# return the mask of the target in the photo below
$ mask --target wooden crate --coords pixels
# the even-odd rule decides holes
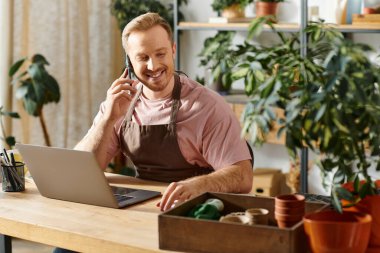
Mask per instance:
[[[159,249],[189,252],[220,253],[251,253],[255,252],[268,253],[303,253],[307,252],[307,241],[303,226],[302,220],[291,228],[281,229],[277,227],[274,217],[274,198],[260,197],[256,197],[249,195],[230,194],[220,193],[205,193],[170,210],[159,215],[158,219],[159,225]],[[269,225],[249,225],[229,223],[223,223],[218,221],[208,220],[202,220],[186,217],[187,213],[196,205],[204,202],[210,198],[217,198],[223,201],[225,207],[222,216],[232,212],[240,212],[250,208],[265,208],[269,210]],[[323,204],[314,202],[307,202],[305,212],[308,213],[327,207]]]

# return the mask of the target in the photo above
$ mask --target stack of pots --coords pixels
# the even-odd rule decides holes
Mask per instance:
[[[289,195],[280,195],[275,198],[275,218],[279,228],[286,228],[293,226],[302,220],[305,213],[305,198],[303,195],[295,194],[291,194]]]

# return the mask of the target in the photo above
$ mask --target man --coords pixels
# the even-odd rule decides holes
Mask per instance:
[[[240,126],[231,109],[220,96],[186,77],[177,75],[174,70],[174,61],[176,46],[173,42],[171,29],[168,23],[157,14],[147,13],[136,18],[127,24],[122,34],[122,42],[126,53],[129,57],[134,73],[138,80],[129,79],[127,68],[120,78],[113,82],[107,93],[106,99],[102,104],[91,128],[75,148],[94,152],[101,167],[105,168],[110,161],[120,150],[131,159],[135,166],[138,177],[145,179],[170,182],[159,203],[160,209],[164,211],[190,198],[208,191],[246,193],[251,190],[253,177],[251,158],[245,140],[240,138]]]

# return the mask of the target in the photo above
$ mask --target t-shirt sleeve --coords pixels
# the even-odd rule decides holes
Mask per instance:
[[[241,137],[241,128],[240,123],[227,103],[221,98],[216,100],[216,102],[211,113],[210,113],[203,132],[202,144],[203,154],[208,163],[216,170],[217,170],[243,160],[250,160],[251,156],[245,139]]]
[[[120,131],[121,121],[123,120],[119,120],[115,125],[112,132],[111,138],[107,139],[103,139],[102,142],[106,142],[107,147],[107,162],[109,163],[116,155],[119,151],[120,150],[120,146],[118,136],[118,132]],[[100,106],[99,110],[93,121],[93,123],[91,127],[87,133],[85,137],[93,130],[100,120],[104,113],[105,107],[104,101]]]

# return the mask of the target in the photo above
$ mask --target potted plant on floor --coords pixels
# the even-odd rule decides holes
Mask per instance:
[[[236,57],[234,57],[234,52],[232,48],[232,42],[235,32],[218,32],[215,36],[207,38],[204,42],[204,45],[202,50],[198,56],[200,57],[200,64],[198,65],[205,67],[205,70],[211,72],[210,75],[205,78],[206,84],[210,85],[210,88],[222,94],[227,94],[229,91],[233,82],[232,77],[232,69],[235,64]]]
[[[214,0],[211,5],[214,11],[218,12],[222,17],[229,18],[241,18],[245,16],[244,11],[245,8],[248,4],[253,2],[253,0]]]
[[[25,111],[32,116],[38,117],[42,128],[46,146],[51,146],[50,138],[45,121],[43,110],[44,105],[53,102],[58,103],[60,99],[60,92],[59,85],[55,78],[46,71],[45,66],[49,64],[43,55],[37,54],[30,59],[30,63],[27,70],[19,74],[11,83],[19,83],[16,92],[16,98],[22,100]],[[29,59],[23,58],[12,65],[9,72],[9,76],[12,77],[16,74],[22,65]]]
[[[240,53],[247,52],[235,73],[235,77],[244,79],[246,91],[251,100],[247,108],[244,119],[246,132],[250,130],[253,141],[262,141],[257,133],[258,129],[264,133],[268,133],[274,121],[281,125],[278,135],[286,134],[286,147],[293,158],[297,156],[297,150],[307,147],[320,156],[319,165],[323,173],[334,173],[331,195],[332,203],[337,211],[342,212],[342,198],[354,205],[365,199],[374,197],[378,207],[380,202],[375,183],[367,171],[371,164],[380,170],[380,92],[379,88],[380,78],[380,68],[368,59],[367,54],[372,49],[368,46],[345,40],[340,32],[323,23],[311,23],[306,29],[308,40],[306,57],[301,57],[298,35],[285,36],[277,31],[280,42],[270,47],[257,46],[249,43],[239,47]],[[251,24],[249,35],[254,36],[268,20],[260,17]],[[272,108],[280,108],[284,110],[284,118],[276,118]],[[354,189],[353,193],[341,187],[347,182],[352,182]]]

